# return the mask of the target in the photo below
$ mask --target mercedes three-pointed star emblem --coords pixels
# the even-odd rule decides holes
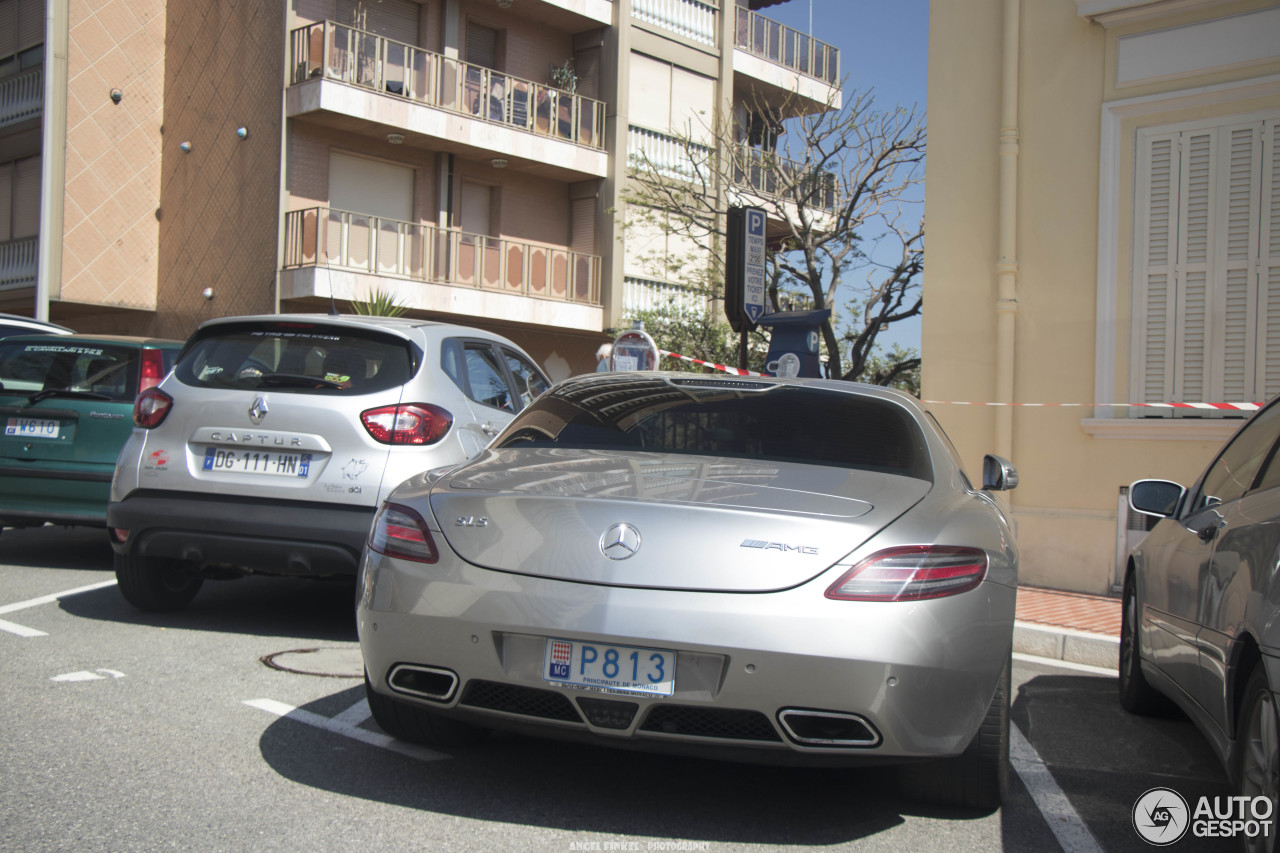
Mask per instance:
[[[266,399],[262,396],[257,396],[248,411],[249,417],[252,423],[256,425],[260,424],[268,413],[268,407]]]
[[[633,526],[627,523],[616,523],[609,527],[602,536],[599,543],[601,552],[611,560],[625,560],[638,552],[641,544],[640,532]]]

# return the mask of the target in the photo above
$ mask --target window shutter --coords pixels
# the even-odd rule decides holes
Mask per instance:
[[[364,13],[363,29],[378,36],[417,46],[419,38],[419,14],[421,6],[410,0],[378,0],[374,2],[367,0],[358,8],[357,0],[338,0],[335,6],[335,20],[343,24],[360,26],[360,11]]]
[[[376,160],[353,156],[334,151],[330,153],[329,170],[329,204],[331,208],[367,214],[385,219],[413,221],[413,194],[414,172],[412,168]]]
[[[18,12],[18,6],[19,0],[0,0],[0,58],[7,57],[17,52]]]
[[[9,242],[12,238],[13,180],[13,163],[0,164],[0,242]]]
[[[595,244],[596,202],[595,197],[573,199],[572,204],[571,244],[570,248],[575,252],[587,254],[594,254],[596,250]]]
[[[41,165],[41,158],[37,156],[21,160],[16,163],[13,194],[13,239],[17,240],[37,236],[39,231]]]
[[[602,55],[602,49],[598,46],[575,51],[574,69],[578,77],[577,93],[585,97],[600,100],[600,82]]]
[[[1210,381],[1210,264],[1212,256],[1211,227],[1216,217],[1214,192],[1216,140],[1212,131],[1183,135],[1181,142],[1181,179],[1179,188],[1177,274],[1179,295],[1177,312],[1182,321],[1181,335],[1176,336],[1174,350],[1175,375],[1172,401],[1206,402]]]
[[[1220,236],[1216,269],[1221,280],[1213,290],[1222,302],[1215,315],[1221,318],[1221,329],[1217,330],[1214,360],[1221,368],[1213,372],[1222,378],[1210,390],[1214,401],[1247,401],[1253,397],[1256,342],[1257,292],[1254,267],[1257,251],[1261,159],[1259,122],[1246,125],[1224,128],[1220,137],[1224,147],[1221,166],[1222,188],[1219,223],[1215,230]]]
[[[1280,393],[1280,118],[1263,122],[1262,143],[1262,171],[1259,249],[1260,253],[1259,322],[1257,364],[1259,369],[1255,389],[1254,402],[1268,400]]]
[[[498,35],[496,30],[469,22],[467,26],[466,53],[466,61],[471,64],[497,70],[497,57]]]
[[[16,51],[21,51],[39,44],[43,44],[45,40],[45,21],[46,17],[44,0],[20,0],[16,24]]]
[[[1139,175],[1142,180],[1137,219],[1138,274],[1135,278],[1137,307],[1143,319],[1137,327],[1134,397],[1140,402],[1168,401],[1172,395],[1176,300],[1174,266],[1177,248],[1175,240],[1178,208],[1177,200],[1179,163],[1177,156],[1177,133],[1146,137],[1139,153]]]

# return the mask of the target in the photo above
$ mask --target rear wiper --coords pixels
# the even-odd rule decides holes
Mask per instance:
[[[259,377],[260,385],[323,388],[342,389],[342,384],[324,378],[291,373],[268,373]]]
[[[114,400],[111,396],[95,392],[83,391],[78,391],[70,389],[45,389],[30,395],[28,405],[32,405],[50,397],[60,397],[106,401]]]

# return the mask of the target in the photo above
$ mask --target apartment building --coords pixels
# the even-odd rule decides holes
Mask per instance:
[[[770,20],[758,11],[775,0],[0,0],[0,204],[7,217],[0,232],[0,310],[47,317],[81,330],[183,337],[205,318],[253,312],[325,311],[378,290],[391,293],[415,315],[482,326],[507,334],[528,349],[557,378],[593,368],[595,348],[629,311],[682,293],[678,268],[639,259],[688,250],[677,235],[625,233],[627,169],[636,156],[659,160],[680,135],[699,135],[736,116],[743,148],[775,145],[774,133],[752,132],[762,121],[773,129],[788,115],[747,116],[748,105],[786,102],[791,115],[839,104],[839,60],[835,48]],[[742,181],[754,193],[769,191],[757,170]]]

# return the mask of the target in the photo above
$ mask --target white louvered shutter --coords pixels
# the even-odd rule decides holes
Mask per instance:
[[[1257,375],[1255,386],[1254,401],[1268,400],[1280,393],[1280,119],[1271,119],[1263,123],[1261,152],[1262,176],[1260,203],[1258,336]]]
[[[1175,335],[1173,401],[1205,402],[1210,384],[1211,296],[1212,227],[1216,218],[1215,177],[1216,136],[1212,131],[1183,134],[1181,141],[1181,171],[1179,187],[1177,273],[1177,316],[1181,322],[1180,334]]]
[[[1219,165],[1220,180],[1214,285],[1215,309],[1213,362],[1215,379],[1210,388],[1210,399],[1217,401],[1247,401],[1253,398],[1257,344],[1256,325],[1258,292],[1255,267],[1257,252],[1261,166],[1261,124],[1255,121],[1247,125],[1228,127],[1221,130],[1222,155]]]
[[[1138,173],[1143,179],[1138,199],[1137,246],[1138,271],[1135,280],[1139,321],[1136,329],[1133,397],[1140,402],[1169,400],[1173,391],[1173,376],[1176,302],[1175,267],[1177,248],[1175,237],[1178,208],[1179,167],[1177,134],[1163,134],[1145,138],[1139,152]]]

